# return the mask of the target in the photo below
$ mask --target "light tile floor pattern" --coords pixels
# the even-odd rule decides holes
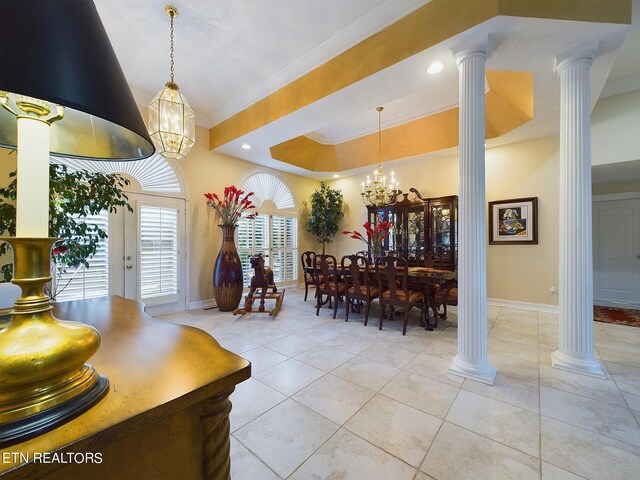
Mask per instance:
[[[456,308],[434,333],[418,326],[417,311],[412,315],[407,335],[402,337],[400,321],[386,321],[381,332],[377,326],[378,308],[373,306],[368,327],[363,326],[363,315],[352,314],[346,324],[342,304],[336,321],[327,307],[316,317],[312,298],[304,303],[301,290],[288,287],[284,305],[276,319],[258,314],[237,317],[214,310],[200,310],[158,317],[162,320],[195,326],[212,334],[222,346],[252,361],[253,377],[238,386],[232,397],[232,480],[307,479],[401,480],[526,479],[564,480],[585,478],[619,480],[640,478],[640,328],[595,323],[596,352],[606,370],[607,380],[562,372],[551,367],[549,355],[557,346],[557,314],[489,306],[488,310],[489,357],[499,371],[494,387],[451,375],[446,371],[456,351]]]

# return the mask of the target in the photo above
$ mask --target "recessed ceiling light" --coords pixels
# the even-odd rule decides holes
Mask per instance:
[[[241,145],[241,148],[245,150],[250,150],[252,148],[250,144],[245,143]]]
[[[436,74],[442,71],[444,67],[443,63],[438,61],[437,61],[433,63],[427,68],[427,73],[432,74]]]
[[[334,173],[333,178],[339,178],[340,177],[339,174],[335,174]]]

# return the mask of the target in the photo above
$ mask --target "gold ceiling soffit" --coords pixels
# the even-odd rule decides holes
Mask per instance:
[[[209,149],[213,150],[366,78],[374,74],[497,16],[509,16],[627,24],[631,22],[631,0],[575,0],[571,1],[543,0],[433,0],[408,15],[299,78],[238,113],[209,129]]]
[[[311,171],[326,172],[337,172],[377,164],[378,160],[378,141],[377,132],[334,145],[320,143],[306,136],[301,136],[271,147],[270,151],[273,158]],[[533,119],[533,78],[531,73],[525,72],[497,71],[487,71],[486,76],[489,89],[485,96],[486,109],[485,124],[485,135],[487,139],[501,136]],[[380,161],[385,162],[414,156],[458,146],[458,126],[459,108],[454,108],[442,112],[386,129],[381,132],[382,149],[380,155]]]

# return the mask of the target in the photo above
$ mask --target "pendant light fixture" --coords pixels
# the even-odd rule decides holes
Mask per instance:
[[[392,205],[397,202],[398,197],[402,192],[399,188],[399,182],[395,181],[394,171],[390,172],[392,178],[388,186],[386,177],[383,173],[381,159],[381,114],[385,107],[380,106],[375,109],[378,113],[378,165],[374,173],[374,179],[372,184],[371,178],[367,175],[366,183],[362,181],[361,188],[361,195],[363,203],[367,206],[381,208],[385,206]]]
[[[149,105],[149,133],[157,148],[158,152],[166,158],[179,159],[187,155],[195,141],[195,116],[185,97],[181,93],[178,86],[174,81],[174,18],[178,16],[178,10],[169,4],[163,8],[170,18],[170,81],[166,83],[164,88],[158,93]]]

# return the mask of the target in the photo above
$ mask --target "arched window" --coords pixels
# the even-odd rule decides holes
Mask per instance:
[[[284,180],[276,174],[267,171],[259,170],[249,173],[241,183],[243,191],[254,192],[252,198],[254,203],[258,208],[258,214],[255,220],[241,219],[238,226],[238,251],[242,262],[245,286],[249,285],[250,279],[253,274],[249,261],[249,256],[261,253],[265,258],[265,265],[270,266],[274,273],[274,279],[277,284],[293,284],[298,282],[298,241],[297,218],[294,199],[290,189]]]
[[[120,162],[108,161],[95,161],[89,162],[75,159],[58,157],[52,157],[54,163],[66,165],[71,171],[84,170],[106,173],[120,173],[125,174],[137,180],[143,192],[147,192],[173,194],[180,194],[183,190],[175,171],[165,158],[160,155],[155,155],[139,161]]]

